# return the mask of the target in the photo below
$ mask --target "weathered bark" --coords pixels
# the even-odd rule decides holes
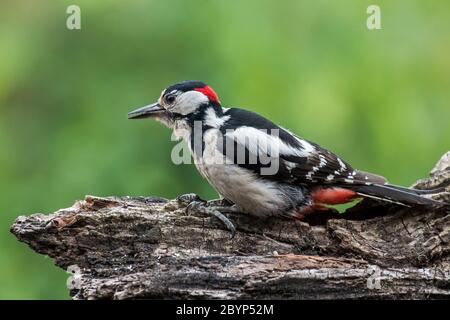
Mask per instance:
[[[349,298],[450,298],[450,217],[448,208],[430,209],[405,208],[394,205],[385,205],[372,201],[365,201],[343,214],[332,217],[315,217],[315,221],[303,222],[273,218],[261,220],[242,214],[227,214],[239,230],[232,240],[230,234],[218,220],[194,212],[186,213],[186,203],[154,197],[101,197],[87,196],[84,200],[76,202],[72,207],[48,215],[40,214],[18,217],[11,229],[18,239],[28,244],[34,251],[51,256],[60,268],[78,267],[70,292],[74,299],[183,298],[247,298],[275,299]],[[450,181],[450,151],[438,163],[428,179],[421,180],[414,185],[418,188],[430,189],[448,185]],[[450,202],[450,186],[433,196],[434,199]]]

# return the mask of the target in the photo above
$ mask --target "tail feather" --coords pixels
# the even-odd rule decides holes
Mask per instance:
[[[365,184],[363,185],[346,186],[346,188],[350,189],[356,192],[360,195],[364,197],[374,198],[380,200],[407,206],[426,205],[441,206],[446,204],[436,200],[428,198],[422,196],[421,190],[411,189],[406,188],[388,184]]]
[[[365,197],[373,198],[389,202],[400,204],[407,206],[418,205],[444,205],[446,204],[429,198],[423,197],[423,195],[430,194],[434,194],[445,190],[445,187],[432,190],[423,190],[413,189],[395,185],[389,184],[385,178],[381,176],[360,170],[356,170],[354,177],[355,183],[353,186],[346,186],[346,188],[350,189]]]
[[[399,190],[402,190],[406,192],[411,192],[418,195],[434,194],[445,191],[446,187],[444,186],[438,188],[425,190],[416,189],[399,186],[395,185],[387,184],[387,186],[389,186]]]

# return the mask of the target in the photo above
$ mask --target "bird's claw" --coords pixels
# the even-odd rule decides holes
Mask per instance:
[[[232,222],[222,213],[217,209],[219,208],[205,206],[205,203],[200,201],[192,201],[191,204],[190,202],[186,208],[187,215],[188,214],[193,211],[202,213],[207,215],[216,217],[218,219],[224,224],[231,233],[231,239],[235,237],[236,232],[236,228]]]

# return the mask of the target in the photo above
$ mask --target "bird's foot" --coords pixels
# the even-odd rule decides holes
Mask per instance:
[[[234,224],[220,211],[233,212],[233,207],[209,206],[204,203],[206,202],[198,201],[192,201],[186,208],[187,213],[193,211],[205,214],[209,216],[215,217],[221,221],[227,228],[231,233],[231,238],[234,238],[236,231]]]

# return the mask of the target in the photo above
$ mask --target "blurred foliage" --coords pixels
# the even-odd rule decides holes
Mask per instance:
[[[218,92],[225,106],[237,105],[259,112],[301,135],[331,149],[358,168],[385,175],[394,183],[406,185],[427,174],[435,162],[450,146],[450,40],[449,1],[296,0],[288,1],[250,0],[75,1],[81,7],[82,31],[66,30],[66,8],[73,1],[31,0],[3,0],[0,4],[0,260],[0,298],[69,298],[64,282],[68,276],[49,259],[34,253],[16,240],[7,230],[17,215],[39,212],[47,213],[68,206],[85,195],[157,195],[170,198],[186,192],[195,192],[206,198],[216,197],[210,186],[202,180],[192,165],[175,166],[170,160],[171,147],[170,132],[160,124],[147,121],[127,121],[127,111],[156,100],[163,88],[172,83],[187,79],[205,80]],[[366,7],[374,2],[382,8],[382,30],[370,31],[366,28]]]

